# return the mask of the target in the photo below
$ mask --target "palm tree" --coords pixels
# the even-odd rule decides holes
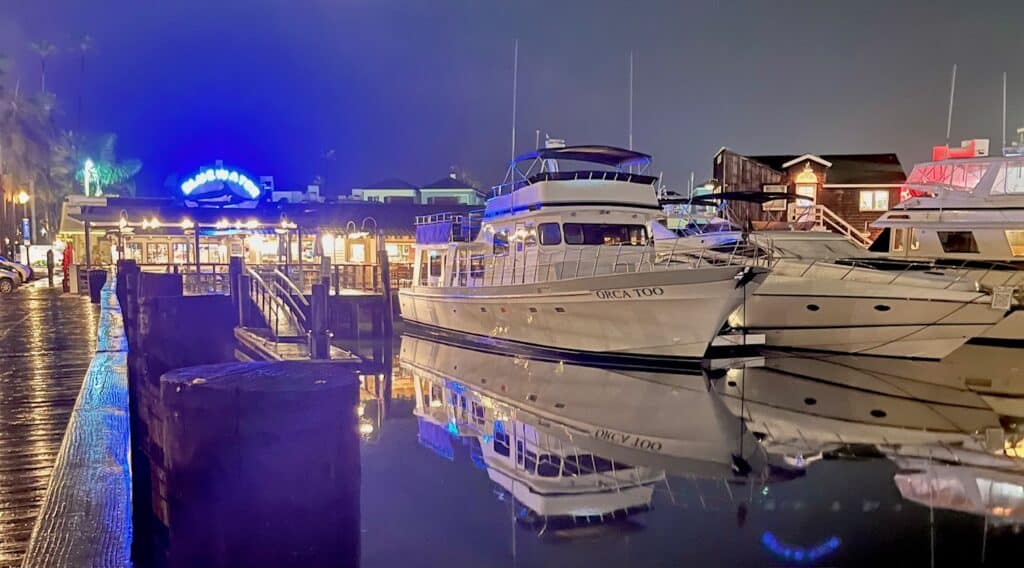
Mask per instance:
[[[134,195],[134,183],[131,179],[142,169],[142,162],[136,159],[118,160],[116,156],[117,135],[109,133],[102,136],[99,141],[97,158],[93,159],[95,171],[93,180],[95,191],[94,195],[112,194],[129,195]],[[75,178],[78,183],[84,183],[84,172],[78,168]]]
[[[46,60],[56,52],[56,46],[52,43],[46,40],[39,40],[41,41],[31,43],[31,48],[40,56],[41,70],[41,92],[46,93]]]

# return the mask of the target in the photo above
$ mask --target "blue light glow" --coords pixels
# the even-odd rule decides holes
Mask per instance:
[[[258,185],[245,175],[239,172],[222,168],[209,168],[200,172],[183,182],[180,187],[183,194],[187,196],[191,195],[196,189],[208,183],[216,181],[226,183],[240,188],[245,195],[252,199],[257,199],[260,195],[261,191]]]
[[[787,545],[781,542],[770,532],[766,532],[762,534],[761,544],[777,557],[788,560],[799,562],[813,562],[821,558],[829,555],[836,551],[841,544],[841,539],[836,536],[832,536],[820,544],[810,549],[806,548]]]

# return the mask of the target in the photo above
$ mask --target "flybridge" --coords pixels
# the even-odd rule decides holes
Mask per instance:
[[[510,164],[503,183],[492,188],[494,196],[506,194],[528,185],[543,181],[571,181],[582,180],[621,181],[646,185],[652,185],[657,181],[657,177],[645,175],[651,161],[651,156],[630,150],[608,146],[589,145],[587,146],[571,146],[539,149],[516,157]],[[586,168],[562,171],[559,161],[578,162],[612,169],[595,169],[591,166]]]

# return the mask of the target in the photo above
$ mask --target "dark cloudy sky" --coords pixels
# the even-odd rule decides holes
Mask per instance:
[[[722,145],[747,153],[898,152],[906,166],[928,155],[930,144],[943,142],[951,65],[960,64],[952,138],[1000,137],[1001,72],[1009,72],[1009,119],[1011,130],[1024,122],[1024,1],[869,0],[839,1],[453,0],[0,0],[0,51],[14,57],[23,86],[38,89],[38,63],[27,46],[44,38],[68,50],[86,32],[94,37],[97,50],[88,61],[85,128],[119,133],[121,154],[143,159],[143,191],[158,191],[168,173],[185,173],[218,158],[256,174],[272,174],[285,184],[304,184],[323,171],[322,151],[337,148],[329,185],[346,188],[393,175],[426,184],[458,164],[486,184],[498,181],[510,152],[512,57],[514,39],[520,38],[518,151],[530,149],[536,128],[574,143],[627,144],[628,51],[636,52],[634,147],[651,153],[670,186],[681,186],[691,170],[700,178],[709,176],[712,154]],[[47,83],[64,99],[65,123],[72,123],[78,76],[76,56],[65,51],[55,57]]]

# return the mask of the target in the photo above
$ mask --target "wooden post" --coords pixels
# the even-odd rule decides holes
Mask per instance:
[[[378,244],[377,248],[378,254],[377,254],[380,270],[383,298],[382,320],[383,334],[384,338],[390,338],[393,333],[393,311],[389,261],[386,250],[383,231],[379,229],[377,240]]]
[[[246,301],[243,297],[247,291],[242,285],[242,277],[245,273],[244,258],[240,256],[231,256],[229,263],[229,282],[231,301],[238,318],[237,325],[244,327],[245,323],[244,312]]]
[[[198,275],[201,271],[200,260],[200,244],[199,227],[197,224],[194,228],[194,242],[195,262],[195,266],[197,275],[196,278],[197,282],[200,280]]]
[[[91,239],[90,222],[87,217],[83,220],[84,224],[85,246],[85,263],[86,269],[91,268]]]
[[[312,291],[310,305],[310,357],[315,360],[323,360],[330,359],[330,345],[327,327],[327,315],[328,287],[321,283],[312,285]]]

